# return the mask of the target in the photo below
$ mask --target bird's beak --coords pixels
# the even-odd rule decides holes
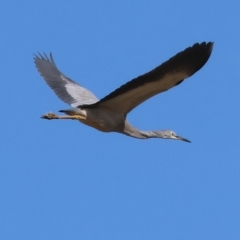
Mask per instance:
[[[187,139],[179,136],[176,136],[176,139],[179,140],[180,140],[191,143],[192,142]]]

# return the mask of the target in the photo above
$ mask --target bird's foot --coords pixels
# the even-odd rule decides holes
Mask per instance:
[[[59,118],[56,114],[49,112],[51,113],[48,113],[44,115],[41,116],[42,119],[52,120],[53,119],[58,119]]]

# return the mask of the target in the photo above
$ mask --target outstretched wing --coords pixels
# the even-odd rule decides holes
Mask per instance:
[[[42,55],[41,54],[35,55],[34,60],[36,67],[40,74],[48,85],[49,85],[60,99],[66,103],[74,107],[84,104],[92,104],[98,101],[98,100],[94,94],[88,90],[79,85],[75,82],[69,78],[67,77],[59,71],[54,61],[51,52],[49,58],[46,54]]]
[[[149,72],[136,78],[117,89],[102,99],[97,103],[85,106],[83,106],[87,108],[96,107],[104,107],[120,113],[126,114],[144,101],[153,96],[159,93],[166,91],[171,88],[181,83],[185,79],[192,75],[205,65],[211,54],[213,46],[212,42],[207,43],[203,42],[202,44],[197,43],[181,52],[176,55],[156,68]]]

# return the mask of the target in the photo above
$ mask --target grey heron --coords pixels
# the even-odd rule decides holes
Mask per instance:
[[[45,81],[60,99],[73,107],[70,109],[58,111],[67,114],[61,116],[51,113],[46,114],[41,117],[44,119],[67,119],[78,120],[87,125],[104,132],[115,132],[124,134],[132,137],[141,139],[158,138],[180,140],[191,142],[185,138],[179,136],[174,132],[170,130],[154,131],[142,131],[132,126],[126,119],[128,113],[134,108],[146,100],[156,95],[182,83],[184,79],[188,78],[204,66],[211,54],[213,46],[213,42],[197,43],[174,56],[151,71],[132,80],[123,85],[100,100],[91,92],[66,76],[58,70],[52,55],[40,54],[34,56],[34,61],[37,69]]]

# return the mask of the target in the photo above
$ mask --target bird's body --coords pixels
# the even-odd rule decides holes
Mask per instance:
[[[128,113],[134,108],[149,98],[159,93],[166,91],[171,88],[180,84],[186,78],[192,75],[202,67],[207,61],[211,54],[213,43],[203,43],[192,46],[179,53],[153,70],[143,75],[136,78],[122,86],[100,100],[92,93],[64,75],[57,69],[51,54],[49,59],[46,55],[35,56],[35,63],[38,70],[48,85],[52,88],[59,98],[73,107],[72,109],[59,111],[64,112],[68,116],[58,116],[52,113],[44,115],[42,118],[49,119],[73,119],[78,120],[87,125],[104,132],[115,132],[122,133],[129,136],[141,139],[154,138],[159,138],[189,141],[177,135],[172,131],[168,130],[156,131],[141,131],[130,125],[126,118]]]
[[[95,107],[97,108],[82,108],[84,109],[79,108],[75,108],[67,110],[60,110],[60,112],[64,112],[66,114],[71,116],[75,115],[77,113],[83,117],[84,118],[79,120],[79,121],[100,131],[105,132],[120,132],[124,129],[125,117],[122,113],[117,113],[109,109],[99,108]]]

